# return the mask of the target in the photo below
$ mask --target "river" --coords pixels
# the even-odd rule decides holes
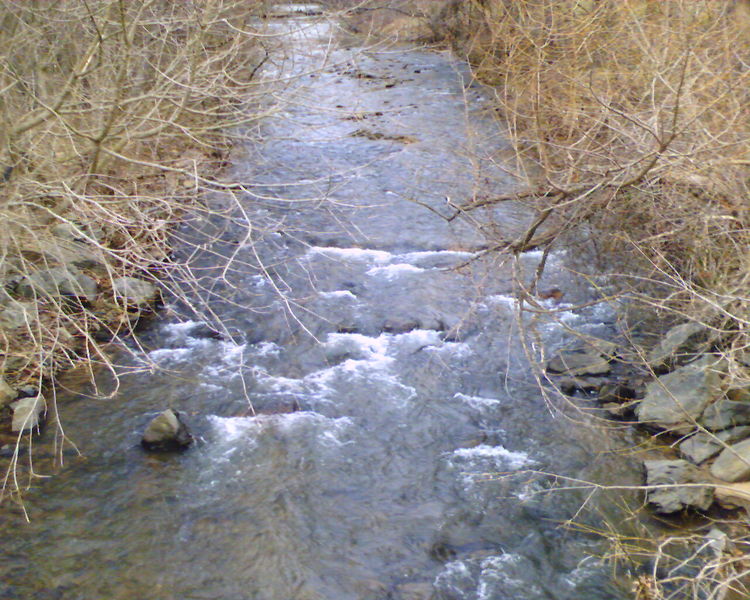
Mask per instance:
[[[287,58],[267,68],[278,109],[260,125],[259,142],[237,147],[228,178],[247,182],[246,193],[211,197],[212,205],[239,203],[231,218],[187,224],[177,236],[188,241],[210,233],[216,239],[190,258],[201,286],[187,295],[205,300],[211,317],[223,323],[216,334],[177,299],[118,354],[123,375],[116,396],[102,400],[91,387],[59,398],[62,423],[84,456],[69,456],[62,472],[42,481],[24,497],[32,523],[4,516],[0,596],[7,599],[304,600],[614,600],[630,597],[625,587],[597,557],[607,550],[602,540],[560,526],[576,514],[586,492],[544,494],[549,481],[534,470],[608,482],[634,478],[627,461],[607,451],[612,433],[582,428],[549,408],[534,380],[519,337],[512,262],[482,252],[496,233],[518,231],[531,216],[523,206],[509,204],[463,219],[446,220],[454,204],[478,194],[506,193],[515,183],[501,168],[507,144],[487,109],[486,92],[473,82],[465,66],[445,52],[396,47],[344,48],[332,42],[332,26],[321,17],[295,17],[274,24],[270,30],[286,36]],[[146,422],[169,405],[182,412],[199,441],[179,455],[147,455],[137,445]],[[575,249],[562,248],[551,255],[541,284],[565,290],[561,306],[595,298],[593,290],[565,269]],[[558,312],[565,325],[594,335],[613,336],[615,316],[607,307]],[[559,322],[539,318],[535,327],[549,352],[570,340]],[[531,275],[542,254],[530,251],[518,263]],[[596,527],[599,516],[577,516]],[[103,390],[113,384],[102,375]]]

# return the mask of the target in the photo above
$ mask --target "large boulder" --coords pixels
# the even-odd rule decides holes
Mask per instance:
[[[732,482],[745,481],[750,480],[750,438],[743,441],[732,445],[723,450],[711,467],[711,474],[715,477],[724,481]]]
[[[714,356],[705,356],[699,360],[679,368],[668,374],[659,377],[647,385],[645,396],[635,411],[638,419],[644,424],[682,434],[689,433],[708,405],[722,395],[721,382],[721,365]]]
[[[699,464],[719,453],[727,444],[731,444],[745,439],[750,438],[750,426],[743,426],[728,429],[712,434],[704,432],[699,432],[679,444],[679,449],[680,453],[694,463]]]
[[[141,442],[142,446],[147,450],[156,451],[167,451],[180,450],[186,448],[193,442],[193,438],[184,422],[177,411],[171,409],[167,409],[155,417],[149,424],[144,432]]]
[[[697,486],[696,483],[704,483],[705,479],[695,466],[684,460],[650,460],[644,462],[646,470],[646,486],[654,486],[647,490],[647,500],[654,508],[656,512],[666,514],[678,512],[690,508],[701,510],[707,510],[713,502],[713,488],[709,486]]]
[[[695,322],[687,322],[670,328],[656,346],[647,355],[648,364],[654,369],[659,371],[685,361],[689,357],[694,355],[700,341],[705,337],[706,329],[703,325]]]
[[[40,394],[35,396],[23,398],[11,404],[13,412],[11,428],[13,432],[23,432],[30,431],[39,427],[46,410],[46,403],[43,396]]]

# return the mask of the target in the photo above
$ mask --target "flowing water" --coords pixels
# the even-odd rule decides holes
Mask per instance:
[[[146,368],[124,376],[115,399],[93,400],[74,395],[60,400],[63,423],[85,458],[70,458],[64,470],[25,495],[31,525],[4,518],[0,597],[29,599],[426,600],[430,598],[471,600],[614,599],[627,597],[596,557],[602,541],[559,527],[578,510],[583,493],[540,494],[549,481],[531,470],[612,481],[631,476],[627,465],[605,452],[604,433],[588,431],[550,412],[534,382],[517,331],[511,267],[493,255],[483,256],[488,231],[516,232],[530,217],[523,207],[509,205],[466,219],[445,220],[453,203],[480,193],[508,192],[513,183],[495,161],[505,147],[500,131],[484,110],[483,90],[472,84],[467,69],[445,53],[395,48],[347,49],[331,45],[329,25],[319,18],[298,17],[276,24],[294,58],[268,69],[267,76],[297,76],[276,90],[281,109],[262,124],[262,142],[238,149],[230,175],[252,185],[232,223],[222,223],[220,238],[193,259],[209,304],[230,335],[214,336],[203,322],[164,314],[141,333],[131,365]],[[182,411],[199,441],[183,455],[147,455],[137,445],[147,421],[168,405]],[[542,283],[563,287],[566,303],[591,299],[592,291],[565,270],[572,248],[552,254]],[[565,326],[597,335],[611,336],[613,315],[601,307],[558,313]],[[551,350],[568,340],[560,323],[539,320],[539,338]],[[199,236],[216,223],[187,224],[183,236]],[[530,251],[519,262],[531,273],[542,256]],[[233,268],[223,269],[226,256],[234,256]],[[246,237],[248,222],[258,235]]]

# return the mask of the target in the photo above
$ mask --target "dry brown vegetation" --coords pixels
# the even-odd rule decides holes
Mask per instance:
[[[209,210],[200,201],[200,191],[222,186],[214,181],[232,141],[227,136],[261,117],[257,102],[258,85],[254,77],[267,56],[264,44],[272,42],[258,32],[257,11],[265,4],[225,0],[192,0],[188,2],[105,0],[4,0],[0,5],[0,246],[0,377],[17,387],[27,383],[40,390],[57,372],[81,362],[107,363],[101,342],[116,333],[129,330],[144,308],[112,293],[112,282],[123,275],[168,283],[184,273],[169,257],[169,231],[188,214],[199,214]],[[95,283],[96,291],[53,289],[34,276],[59,268],[72,270],[84,287]],[[14,493],[21,486],[15,478],[17,454],[12,460],[3,489]],[[47,398],[48,412],[54,414],[54,398]]]
[[[502,202],[520,201],[535,211],[534,223],[523,235],[497,239],[497,249],[517,253],[534,248],[548,249],[565,237],[590,233],[609,257],[612,280],[624,296],[644,304],[662,320],[694,320],[708,326],[715,346],[725,354],[731,376],[730,387],[746,388],[750,383],[746,356],[750,318],[750,108],[750,5],[747,1],[673,0],[669,1],[629,0],[614,2],[590,0],[471,0],[447,3],[437,21],[457,49],[470,59],[477,77],[492,86],[498,119],[506,125],[516,154],[508,167],[520,181],[520,191],[503,197],[475,197],[462,208],[466,211]],[[696,541],[672,535],[655,549],[647,543],[629,554],[651,557],[655,566],[639,578],[634,589],[637,598],[746,598],[747,556],[744,527],[736,540],[716,552],[700,550],[699,560],[687,559]]]
[[[742,332],[747,324],[748,204],[750,177],[750,64],[750,17],[740,4],[692,0],[663,2],[639,0],[616,2],[527,0],[519,2],[497,1],[456,4],[448,20],[456,40],[472,61],[478,77],[494,86],[499,117],[506,121],[517,153],[518,172],[527,189],[514,197],[530,203],[538,213],[538,225],[526,238],[506,241],[513,250],[548,245],[564,233],[588,224],[607,232],[606,249],[616,253],[624,271],[629,268],[652,286],[632,285],[639,293],[645,289],[660,298],[642,298],[712,324],[720,333]],[[474,204],[498,203],[506,198],[489,198]]]

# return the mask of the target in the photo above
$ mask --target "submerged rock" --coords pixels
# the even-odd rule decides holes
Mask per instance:
[[[596,340],[589,346],[572,350],[564,350],[560,352],[547,363],[547,368],[549,372],[573,377],[589,375],[607,375],[611,370],[610,362],[614,356],[616,348],[615,344],[602,340]]]
[[[628,383],[616,382],[604,382],[597,388],[598,396],[598,400],[603,403],[625,403],[636,399],[638,394],[635,386]]]
[[[22,398],[13,404],[13,412],[11,428],[13,432],[21,432],[30,431],[40,426],[44,414],[46,410],[46,403],[43,395],[36,395],[38,396]]]
[[[696,486],[695,483],[702,483],[706,481],[701,473],[695,466],[684,460],[652,460],[644,462],[646,470],[646,485],[651,486],[658,486],[647,490],[647,501],[654,506],[656,512],[666,514],[677,512],[690,508],[705,510],[709,508],[713,501],[713,489],[709,486]]]
[[[680,360],[695,354],[698,343],[705,335],[706,329],[703,325],[695,322],[687,322],[670,328],[657,345],[648,353],[647,360],[649,365],[657,371],[663,370],[681,362]]]
[[[588,394],[596,391],[600,386],[600,380],[598,379],[577,377],[564,377],[559,382],[559,387],[562,392],[567,395],[571,395],[578,391]]]
[[[193,442],[193,438],[177,411],[171,409],[167,409],[154,418],[149,424],[144,432],[141,442],[141,444],[145,449],[153,451],[167,451],[178,450],[186,448]]]
[[[707,356],[699,360],[658,378],[647,385],[645,396],[636,409],[636,415],[642,423],[679,433],[689,433],[708,405],[722,394],[720,374],[716,357]]]
[[[405,583],[397,585],[392,596],[396,600],[432,600],[434,597],[434,588],[431,582],[414,582],[412,583]]]
[[[745,440],[732,445],[724,449],[711,467],[711,474],[721,480],[731,482],[745,481],[750,479],[750,439]]]

